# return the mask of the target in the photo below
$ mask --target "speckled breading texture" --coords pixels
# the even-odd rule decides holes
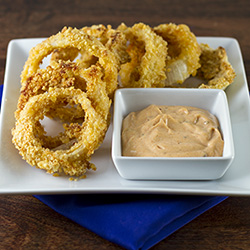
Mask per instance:
[[[74,71],[71,71],[74,63],[69,63],[65,70],[65,63],[62,63],[55,69],[49,66],[45,69],[39,70],[28,84],[30,88],[26,89],[28,98],[22,93],[19,100],[21,105],[17,111],[18,117],[15,127],[12,131],[13,137],[13,142],[25,160],[31,165],[45,170],[49,173],[63,172],[69,175],[79,176],[85,173],[87,169],[94,169],[94,165],[90,163],[91,156],[100,145],[104,138],[110,122],[110,109],[111,101],[108,96],[106,90],[106,84],[102,79],[103,73],[101,68],[94,65],[87,69],[82,70],[78,68],[76,71],[86,83],[86,89],[80,88],[83,85],[74,83],[75,78]],[[60,118],[62,120],[67,122],[64,125],[65,132],[53,137],[47,135],[40,123],[44,116]],[[77,106],[77,110],[65,108],[65,103],[71,107]],[[80,125],[78,121],[74,122],[76,116],[83,121]],[[70,148],[65,151],[65,145]],[[67,70],[70,70],[67,75]]]
[[[131,61],[127,63],[121,65],[121,69],[119,73],[121,78],[121,83],[122,87],[137,87],[141,88],[156,87],[163,87],[165,86],[164,82],[166,78],[165,69],[165,62],[167,55],[167,43],[159,36],[155,34],[151,27],[142,23],[138,23],[132,27],[128,27],[124,24],[122,24],[117,28],[125,33],[129,43],[128,48],[128,54],[130,55]]]
[[[90,54],[93,55],[99,59],[98,62],[105,70],[104,80],[107,84],[106,88],[108,95],[112,96],[117,87],[117,79],[118,67],[115,55],[108,49],[96,38],[85,33],[85,32],[75,28],[64,28],[62,31],[50,37],[31,49],[28,59],[25,64],[23,71],[21,75],[21,83],[24,84],[28,78],[38,70],[41,63],[44,58],[50,54],[55,50],[60,49],[74,48],[80,51],[86,51]]]
[[[102,79],[103,75],[103,71],[101,67],[94,66],[94,65],[87,69],[82,69],[78,64],[69,61],[65,62],[61,61],[54,67],[49,66],[45,69],[38,69],[36,73],[29,77],[22,87],[21,92],[18,103],[18,108],[15,114],[17,119],[19,118],[19,114],[26,104],[30,97],[47,92],[49,88],[53,87],[64,88],[73,87],[87,92],[88,98],[90,98],[93,102],[94,107],[98,109],[107,117],[109,110],[111,102],[108,98],[106,91],[106,83]],[[59,108],[54,113],[51,109],[49,116],[59,118],[63,120],[72,121],[76,118],[80,118],[83,114],[82,109],[76,107],[76,108],[69,112],[69,109]]]
[[[80,30],[69,28],[64,28],[62,32],[50,37],[32,49],[26,62],[21,77],[21,91],[18,103],[17,111],[15,112],[16,120],[15,126],[12,130],[13,142],[21,155],[30,165],[43,169],[52,174],[64,172],[66,174],[72,176],[83,176],[88,169],[95,169],[95,166],[90,162],[91,156],[103,141],[110,122],[110,108],[112,101],[112,97],[118,83],[117,77],[118,65],[116,56],[99,41],[93,37]],[[63,123],[64,131],[55,136],[47,136],[45,129],[40,123],[45,117],[60,119]],[[80,60],[72,61],[68,60],[64,61],[72,52],[71,59],[75,57],[76,51],[80,51],[84,50],[98,58],[98,62],[94,65],[85,68]],[[40,64],[45,57],[52,53],[55,53],[50,65],[44,69],[40,68]],[[62,52],[64,57],[56,59],[58,55],[62,56]]]
[[[207,84],[203,84],[198,88],[209,88],[224,89],[230,85],[233,81],[236,75],[234,70],[228,59],[226,51],[223,47],[219,47],[216,49],[212,49],[209,45],[205,44],[200,44],[200,45],[202,52],[200,58],[200,62],[201,66],[197,72],[197,76],[208,81],[208,83]]]
[[[113,29],[109,24],[107,27],[101,24],[98,25],[86,26],[80,29],[88,35],[96,38],[108,49],[112,52],[116,58],[118,67],[122,64],[128,62],[130,58],[126,50],[127,46],[127,41],[125,36],[123,32]],[[66,61],[68,60],[72,61],[80,54],[80,58],[78,59],[83,67],[87,68],[96,63],[97,59],[95,55],[86,50],[79,50],[75,48],[64,48],[60,49],[57,49],[53,51],[51,58],[51,65],[60,60]]]
[[[84,27],[81,29],[89,35],[97,38],[100,39],[101,43],[105,45],[105,47],[109,49],[113,52],[117,59],[117,63],[119,66],[129,61],[130,61],[130,59],[129,55],[126,50],[127,48],[127,41],[126,37],[124,33],[116,29],[113,29],[111,25],[107,25],[107,27],[101,24],[97,25],[93,25],[89,27]]]
[[[200,66],[199,59],[201,52],[200,47],[198,43],[195,35],[191,32],[189,27],[183,23],[178,25],[171,23],[167,24],[161,24],[154,28],[155,33],[162,37],[167,43],[168,49],[168,57],[166,57],[166,76],[167,74],[165,85],[170,86],[176,83],[181,83],[191,75],[195,75],[197,70]]]
[[[47,91],[51,87],[58,87],[65,88],[73,86],[82,90],[85,90],[86,86],[86,82],[80,73],[80,69],[75,63],[69,62],[65,63],[61,61],[55,68],[51,67],[50,65],[45,69],[38,69],[37,72],[32,75],[22,84],[21,91],[18,103],[18,108],[15,114],[17,120],[19,117],[19,112],[23,109],[29,98],[35,95],[41,94]]]
[[[63,172],[72,176],[79,176],[84,174],[86,170],[94,167],[89,161],[92,154],[99,146],[102,142],[107,129],[107,124],[104,119],[93,107],[85,92],[72,88],[61,89],[63,88],[51,88],[48,92],[31,97],[20,114],[20,116],[16,123],[15,127],[12,131],[13,137],[13,142],[25,160],[31,165],[45,170],[49,173]],[[57,150],[50,149],[43,146],[41,138],[33,132],[38,132],[36,125],[51,109],[61,105],[65,101],[72,104],[80,104],[85,113],[85,117],[84,122],[80,125],[71,124],[68,128],[68,136],[72,139],[76,139],[76,141],[69,149]]]

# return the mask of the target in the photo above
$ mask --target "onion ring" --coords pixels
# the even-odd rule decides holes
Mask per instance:
[[[167,55],[167,44],[160,36],[156,35],[153,31],[149,26],[142,23],[137,23],[132,28],[128,27],[124,24],[122,24],[117,28],[125,34],[129,43],[127,51],[131,58],[131,61],[127,63],[121,65],[120,75],[122,87],[163,87],[166,78],[165,69],[165,62]]]
[[[15,128],[12,130],[13,138],[12,140],[21,155],[30,165],[35,166],[41,169],[45,169],[49,173],[63,172],[68,175],[75,176],[83,175],[89,169],[94,168],[93,164],[89,163],[90,157],[97,148],[98,148],[104,137],[107,129],[107,125],[102,117],[93,107],[90,100],[87,98],[87,94],[79,89],[69,88],[64,89],[56,88],[51,88],[48,92],[31,97],[28,102],[20,113],[20,118],[17,120]],[[41,139],[36,136],[35,131],[37,131],[36,125],[52,108],[55,109],[66,101],[68,103],[80,104],[85,113],[85,118],[83,124],[79,125],[75,129],[75,124],[71,125],[72,129],[71,140],[74,136],[77,140],[69,149],[63,150],[54,150],[44,147]]]
[[[191,75],[195,75],[197,70],[200,66],[199,61],[200,53],[201,53],[199,45],[194,34],[190,30],[188,26],[183,24],[178,25],[171,23],[167,24],[162,24],[154,28],[155,33],[162,37],[168,44],[168,56],[166,59],[166,76],[165,86],[170,87],[174,84],[178,83],[182,83]]]
[[[201,66],[198,70],[197,75],[198,78],[204,79],[208,81],[207,84],[202,84],[198,87],[201,88],[212,88],[223,89],[223,90],[232,83],[236,75],[234,70],[231,64],[229,63],[226,51],[223,47],[219,47],[216,49],[212,49],[209,45],[205,44],[200,44],[201,50],[202,52],[200,58],[200,62]]]
[[[127,41],[125,35],[120,31],[113,29],[109,24],[106,28],[104,25],[100,24],[101,25],[93,25],[89,27],[87,26],[80,29],[89,35],[94,37],[98,39],[104,46],[114,53],[116,57],[118,66],[130,60],[128,53],[126,51],[126,45]],[[73,61],[78,55],[79,51],[74,48],[69,48],[65,49],[55,50],[52,54],[51,61],[51,65],[60,60],[68,61],[67,60]],[[80,56],[79,60],[83,66],[83,67],[87,68],[96,63],[97,58],[86,50],[80,51]]]
[[[117,87],[118,81],[118,67],[115,55],[109,50],[99,41],[94,37],[88,35],[83,31],[79,30],[75,28],[74,29],[65,27],[62,31],[48,38],[33,48],[30,52],[29,57],[24,66],[23,71],[21,75],[21,83],[24,84],[30,76],[36,72],[39,68],[39,66],[43,59],[54,51],[58,49],[63,49],[74,48],[80,51],[84,51],[84,50],[98,58],[98,64],[102,66],[104,70],[104,80],[107,84],[106,89],[108,95],[112,97]]]
[[[21,89],[21,94],[19,98],[17,112],[16,110],[15,115],[17,120],[21,111],[24,107],[30,97],[47,92],[51,87],[65,88],[72,87],[77,88],[87,93],[88,98],[90,98],[98,112],[103,114],[103,115],[107,120],[111,103],[106,92],[106,85],[102,78],[103,77],[102,68],[94,65],[87,69],[83,69],[78,67],[78,65],[73,62],[59,62],[55,68],[49,66],[45,69],[40,69],[27,80],[23,85]],[[50,113],[50,117],[56,117],[62,120],[67,121],[75,121],[75,119],[81,118],[83,114],[81,109],[77,106],[70,109],[65,107],[57,108],[57,112],[54,113],[52,109]]]
[[[110,106],[112,101],[109,98],[117,87],[117,73],[118,67],[117,62],[117,58],[95,38],[88,35],[84,32],[76,29],[68,28],[49,38],[32,49],[28,59],[25,64],[21,77],[22,88],[18,103],[18,108],[15,114],[17,121],[15,127],[12,131],[13,137],[13,142],[21,155],[29,164],[45,170],[50,173],[63,172],[69,175],[79,176],[85,173],[87,169],[95,169],[95,166],[89,162],[90,157],[102,142],[106,133],[110,120]],[[97,63],[85,69],[80,61],[73,62],[52,59],[52,64],[43,69],[39,68],[39,65],[45,57],[54,51],[56,56],[67,58],[71,55],[71,60],[78,52],[85,50],[98,59]],[[53,137],[46,136],[46,132],[40,122],[45,116],[59,119],[66,122],[63,125],[65,132]],[[80,125],[78,119],[82,119]]]
[[[49,66],[45,69],[40,69],[27,83],[26,88],[21,93],[18,104],[18,108],[15,114],[18,120],[21,112],[30,98],[36,95],[46,93],[51,88],[64,88],[73,87],[86,92],[87,96],[91,101],[94,108],[103,118],[108,126],[110,122],[110,111],[111,101],[106,92],[106,85],[102,78],[103,74],[101,68],[94,65],[87,69],[80,69],[76,67],[75,63],[69,62],[67,63],[61,62],[58,68],[52,68]],[[51,108],[49,113],[46,114],[47,117],[59,119],[64,122],[71,122],[78,123],[83,121],[84,113],[81,107],[77,105],[72,106],[65,102],[60,106],[55,108]],[[57,147],[63,140],[59,137],[44,137],[44,145],[53,145],[53,147]],[[43,128],[37,123],[37,134],[43,135],[45,132]],[[65,135],[63,139],[65,143]]]
[[[89,35],[100,39],[101,43],[105,45],[105,47],[112,51],[115,55],[117,58],[117,63],[120,65],[125,63],[129,61],[131,59],[130,58],[126,50],[127,46],[127,40],[125,35],[121,31],[114,29],[109,25],[106,28],[104,25],[100,24],[101,25],[93,25],[89,27],[84,27],[81,29]]]

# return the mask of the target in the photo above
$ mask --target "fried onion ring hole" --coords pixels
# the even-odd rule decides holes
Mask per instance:
[[[63,89],[57,88],[49,89],[49,92],[31,97],[20,114],[20,117],[17,121],[15,127],[12,131],[13,136],[12,140],[22,156],[30,165],[35,166],[41,169],[45,169],[49,173],[63,172],[68,175],[73,176],[79,176],[84,174],[89,169],[94,168],[94,165],[89,162],[91,156],[103,141],[107,128],[107,124],[103,118],[93,107],[85,92],[78,89],[70,88]],[[37,125],[52,108],[55,109],[63,103],[63,102],[80,104],[85,114],[85,116],[83,124],[70,124],[68,127],[68,131],[67,136],[71,139],[76,139],[76,141],[69,149],[63,150],[53,150],[43,147],[42,139],[34,133],[38,132]]]
[[[168,55],[166,58],[166,75],[165,86],[170,87],[174,84],[178,83],[182,83],[191,75],[195,76],[197,70],[200,66],[199,61],[201,50],[195,35],[191,32],[188,26],[183,24],[178,25],[171,23],[167,24],[161,24],[153,29],[155,33],[163,38],[167,43],[168,51]]]

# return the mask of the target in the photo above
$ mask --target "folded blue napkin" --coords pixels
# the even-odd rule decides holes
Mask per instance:
[[[165,195],[152,195],[106,194],[85,195],[40,195],[36,197],[59,213],[67,217],[86,228],[94,232],[102,237],[127,249],[135,250],[138,249],[148,249],[180,228],[210,208],[223,201],[226,197],[191,196]]]
[[[63,215],[104,238],[125,248],[133,250],[140,249],[148,249],[209,209],[226,199],[228,197],[216,196],[183,196],[179,195],[125,194],[78,194],[76,195],[36,195],[35,197],[59,213]],[[2,92],[3,86],[0,86],[0,99],[2,99]]]

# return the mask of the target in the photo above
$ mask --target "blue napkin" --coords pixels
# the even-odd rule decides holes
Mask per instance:
[[[118,194],[110,195],[98,194],[92,195],[41,195],[36,197],[59,213],[67,217],[104,238],[117,244],[127,249],[135,250],[138,249],[148,249],[180,228],[210,208],[223,201],[227,197],[189,196],[155,195],[140,195]]]
[[[209,209],[226,199],[228,197],[216,196],[183,196],[177,195],[117,194],[78,194],[76,195],[36,195],[35,197],[59,213],[63,215],[104,238],[125,248],[133,250],[140,249],[148,249]],[[2,99],[2,92],[3,86],[0,86],[0,99]]]

